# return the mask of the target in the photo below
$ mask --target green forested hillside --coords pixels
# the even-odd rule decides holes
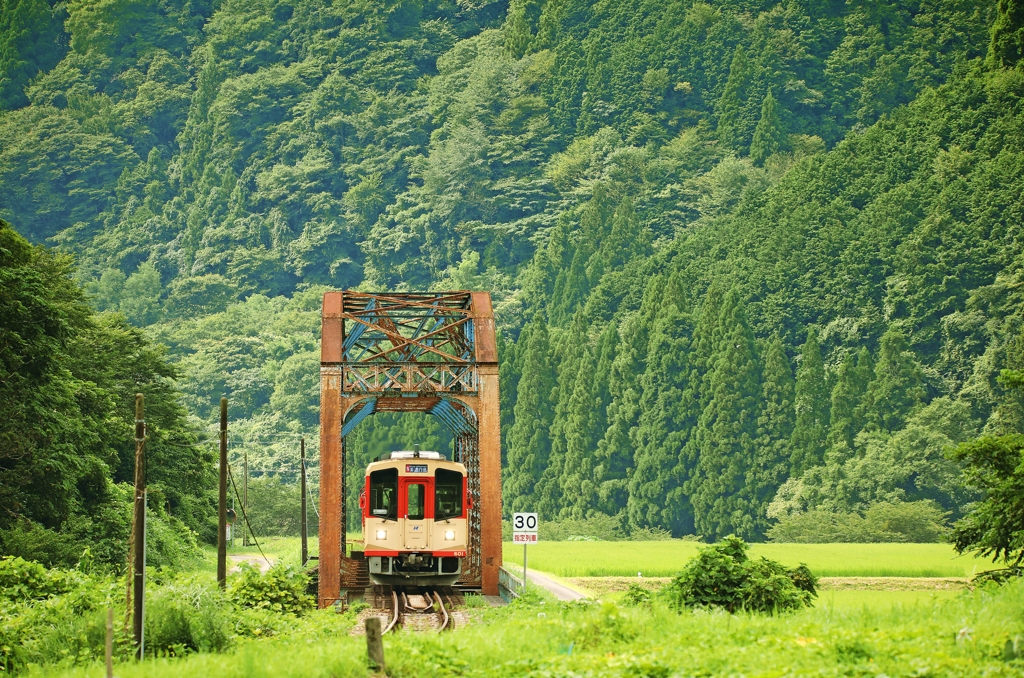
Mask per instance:
[[[501,335],[506,509],[537,508],[547,519],[618,515],[627,529],[662,528],[677,534],[764,536],[774,521],[811,510],[845,513],[928,500],[954,518],[973,497],[944,451],[982,431],[1020,430],[1024,412],[996,379],[1003,368],[1019,368],[1023,125],[1022,18],[1016,0],[901,0],[897,2],[516,0],[505,2],[420,0],[192,2],[132,0],[26,1],[1,5],[0,62],[0,214],[26,237],[77,255],[80,279],[99,310],[116,310],[170,348],[188,408],[205,419],[222,393],[229,395],[239,429],[256,441],[316,429],[318,298],[323,289],[485,288],[494,291]],[[394,441],[445,446],[437,424],[380,419],[357,434],[359,460]],[[268,442],[253,452],[267,467],[285,469],[295,446]]]
[[[135,414],[134,393],[145,394],[149,497],[152,514],[152,565],[172,564],[174,554],[194,540],[193,532],[210,537],[209,518],[215,477],[212,455],[197,445],[196,426],[189,422],[172,381],[176,375],[159,350],[118,314],[95,314],[70,276],[73,269],[70,257],[32,247],[0,219],[0,436],[0,551],[55,565],[69,565],[82,560],[118,566],[123,563],[133,495]]]

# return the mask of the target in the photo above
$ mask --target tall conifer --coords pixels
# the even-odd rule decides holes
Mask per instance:
[[[586,329],[581,312],[576,312],[568,329],[559,331],[552,352],[556,374],[555,379],[556,386],[552,394],[551,403],[554,411],[549,432],[551,449],[547,465],[538,477],[535,492],[536,501],[535,510],[547,518],[552,518],[559,514],[566,498],[563,494],[561,480],[565,471],[566,441],[566,426],[568,422],[571,400],[586,346]]]
[[[786,136],[778,105],[770,89],[762,102],[761,116],[754,133],[750,148],[750,157],[756,165],[761,166],[767,158],[776,153],[785,149],[786,141]]]
[[[716,352],[710,388],[710,400],[700,416],[694,435],[699,456],[693,477],[688,486],[694,513],[695,527],[698,533],[711,538],[718,538],[733,533],[745,538],[758,537],[755,505],[752,490],[746,483],[747,475],[755,463],[758,413],[762,395],[761,372],[754,338],[738,290],[732,289],[723,303],[720,325],[725,335]]]
[[[645,286],[640,311],[622,321],[622,338],[612,364],[609,382],[610,402],[607,409],[608,426],[598,445],[597,452],[602,470],[601,481],[601,507],[604,512],[616,513],[627,505],[627,476],[634,463],[635,450],[631,434],[639,419],[640,395],[639,380],[645,369],[650,330],[664,293],[664,277],[656,276]]]
[[[908,415],[923,402],[925,394],[923,371],[911,351],[905,335],[897,327],[891,327],[882,337],[873,377],[867,389],[862,410],[866,424],[874,428],[889,431],[896,431],[903,427]]]
[[[795,423],[795,384],[791,365],[780,337],[776,334],[768,344],[764,353],[762,404],[758,422],[758,439],[755,463],[748,475],[747,484],[752,488],[760,530],[766,527],[763,517],[765,508],[788,474],[791,438]]]
[[[725,145],[738,151],[746,148],[749,139],[747,122],[745,118],[745,104],[753,74],[753,67],[748,58],[742,45],[738,45],[734,53],[724,91],[716,106],[718,137]]]
[[[617,480],[626,478],[628,464],[616,463],[622,460],[617,457],[604,455],[601,446],[601,442],[609,426],[609,408],[612,402],[612,383],[613,368],[619,347],[619,325],[613,321],[606,326],[598,340],[597,358],[594,376],[594,410],[592,422],[593,432],[594,476],[598,487],[597,510],[613,515],[625,502],[617,505],[613,498],[613,489]]]
[[[509,432],[508,464],[503,482],[503,503],[512,511],[533,509],[534,489],[537,481],[548,464],[550,452],[550,432],[553,416],[553,401],[555,383],[549,337],[546,325],[541,315],[537,313],[531,322],[526,341],[523,345],[521,376],[518,387],[518,395],[514,411],[515,421]]]
[[[513,414],[517,396],[520,373],[517,368],[516,359],[516,351],[517,343],[507,340],[502,333],[498,332],[496,337],[499,360],[499,373],[500,389],[499,393],[501,413],[501,454],[503,467],[507,466],[508,435],[514,420]],[[525,329],[520,334],[520,341],[524,340]]]
[[[585,518],[590,510],[596,508],[598,497],[598,481],[595,475],[595,461],[594,448],[597,442],[594,435],[595,413],[594,391],[595,387],[594,374],[597,364],[589,347],[584,347],[582,356],[564,415],[564,432],[565,448],[563,470],[559,479],[562,498],[561,515],[578,519]]]
[[[690,319],[678,310],[677,306],[666,298],[651,333],[646,370],[641,380],[640,419],[633,436],[635,448],[634,469],[629,481],[628,518],[633,527],[657,527],[671,530],[675,535],[693,532],[693,510],[683,488],[693,469],[683,462],[683,451],[699,415],[688,362],[692,330]]]
[[[586,263],[590,257],[590,253],[583,246],[576,248],[571,261],[570,267],[566,270],[559,272],[552,303],[551,320],[555,326],[562,326],[572,317],[576,310],[585,299],[590,287],[586,271]]]
[[[832,390],[831,399],[830,428],[826,443],[828,462],[833,463],[841,463],[853,456],[855,438],[864,425],[860,403],[864,397],[871,374],[871,357],[867,348],[862,348],[856,357],[850,353],[839,366],[835,385]]]
[[[538,26],[541,13],[541,4],[539,0],[511,0],[504,28],[505,36],[505,48],[514,58],[519,59],[523,57],[529,49]]]
[[[795,391],[795,404],[796,418],[792,441],[791,470],[792,475],[799,475],[809,468],[821,463],[824,457],[825,447],[828,431],[830,402],[823,362],[816,329],[812,327],[808,332],[807,339],[802,349],[800,363],[798,367]]]
[[[987,62],[991,67],[1002,68],[1014,67],[1024,56],[1024,0],[998,0],[996,18],[991,28],[989,49],[987,58]]]

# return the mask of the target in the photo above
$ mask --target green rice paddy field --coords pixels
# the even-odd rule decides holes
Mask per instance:
[[[995,567],[989,560],[959,555],[947,544],[791,544],[751,544],[750,557],[766,556],[790,567],[805,562],[818,577],[965,577]],[[542,542],[528,547],[528,567],[563,577],[583,577],[634,576],[662,577],[676,575],[704,544],[678,540],[647,542]],[[506,542],[502,555],[506,561],[522,565],[523,547]]]

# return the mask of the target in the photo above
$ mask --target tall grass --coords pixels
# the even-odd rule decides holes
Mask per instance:
[[[884,577],[964,577],[995,567],[989,560],[957,555],[949,544],[876,543],[872,544],[767,544],[751,544],[750,557],[764,556],[791,567],[805,562],[817,576]],[[528,547],[528,567],[565,577],[636,576],[639,571],[645,576],[672,576],[678,573],[689,559],[695,556],[702,543],[677,540],[646,542],[542,542]],[[505,543],[503,559],[521,565],[523,550],[521,546]]]
[[[388,673],[392,678],[420,676],[611,676],[730,675],[769,676],[840,675],[1021,676],[1024,660],[1004,657],[1005,642],[1024,635],[1024,584],[1022,580],[999,589],[968,591],[948,600],[934,599],[916,604],[886,606],[881,609],[823,606],[774,617],[701,612],[674,613],[664,608],[622,608],[611,603],[563,606],[552,604],[484,611],[476,624],[445,634],[398,633],[384,639]],[[367,675],[364,639],[336,632],[241,644],[236,651],[221,655],[202,655],[118,665],[115,671],[120,678],[152,677],[285,678]],[[42,672],[45,676],[100,676],[102,668],[97,664],[87,668]],[[329,620],[334,613],[327,611],[313,616]]]

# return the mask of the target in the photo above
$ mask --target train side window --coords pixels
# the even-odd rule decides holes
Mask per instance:
[[[435,476],[435,520],[442,520],[462,516],[463,476],[460,472],[437,468]]]
[[[425,516],[425,485],[418,483],[412,483],[407,486],[407,519],[412,520],[423,520]]]
[[[393,468],[375,471],[370,473],[370,516],[396,520],[398,511],[398,470]]]

